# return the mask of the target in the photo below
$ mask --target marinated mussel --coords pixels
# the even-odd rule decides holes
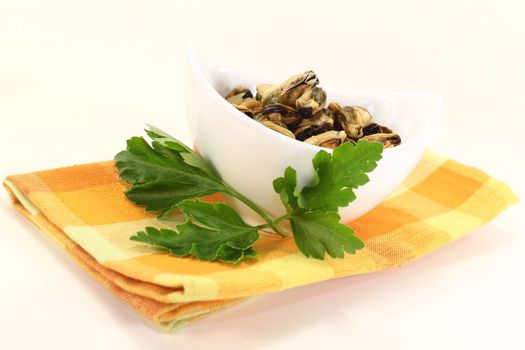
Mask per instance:
[[[345,142],[355,143],[360,139],[381,143],[385,149],[401,144],[401,137],[385,126],[375,123],[370,112],[362,106],[344,106],[332,101],[326,109],[327,94],[319,85],[319,80],[315,72],[309,71],[291,77],[280,84],[260,84],[256,86],[256,94],[254,98],[250,89],[240,86],[233,88],[225,97],[234,107],[263,125],[286,136],[314,145],[329,148],[334,148]]]
[[[331,130],[326,132],[312,136],[303,142],[323,147],[330,148],[334,148],[345,142],[347,136],[344,131],[339,131]]]
[[[319,111],[309,118],[303,118],[297,127],[294,132],[296,139],[303,141],[308,138],[314,135],[327,131],[332,130],[334,126],[334,121],[332,111],[325,109]]]

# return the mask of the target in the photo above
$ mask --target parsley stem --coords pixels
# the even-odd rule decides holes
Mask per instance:
[[[273,228],[278,224],[283,221],[287,220],[291,218],[291,215],[287,214],[276,219],[271,223],[263,224],[255,227],[259,230],[266,228]]]
[[[224,186],[228,189],[227,193],[233,196],[238,199],[246,205],[256,213],[263,219],[268,223],[256,227],[259,228],[270,228],[274,230],[278,234],[284,237],[288,236],[288,233],[277,226],[278,223],[284,219],[279,218],[275,220],[268,215],[265,211],[239,192],[238,192],[227,184],[223,182]]]
[[[289,214],[285,214],[287,215],[284,215],[278,218],[274,221],[275,226],[276,225],[281,222],[289,219],[293,216]]]

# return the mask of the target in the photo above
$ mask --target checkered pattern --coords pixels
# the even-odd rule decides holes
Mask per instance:
[[[460,237],[489,221],[510,205],[517,202],[517,198],[507,186],[479,170],[427,152],[424,158],[408,179],[385,201],[366,215],[350,223],[358,235],[365,243],[365,248],[342,259],[327,258],[323,261],[306,258],[297,249],[292,238],[283,239],[272,235],[263,235],[253,248],[260,253],[257,259],[234,265],[224,263],[198,261],[192,258],[179,258],[145,245],[128,240],[130,236],[147,226],[170,226],[156,220],[154,216],[127,200],[123,193],[128,185],[120,180],[112,161],[70,167],[7,177],[3,184],[11,196],[14,207],[51,237],[94,278],[131,306],[144,317],[166,331],[172,331],[190,322],[236,304],[249,297],[340,277],[368,273],[395,267],[422,256],[435,249]],[[223,201],[219,194],[203,198],[208,201]]]

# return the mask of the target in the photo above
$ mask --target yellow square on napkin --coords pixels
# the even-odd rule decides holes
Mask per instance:
[[[285,239],[271,235],[263,235],[253,248],[259,253],[258,258],[238,264],[199,261],[193,258],[174,257],[158,249],[129,240],[130,236],[148,226],[161,227],[168,224],[156,220],[155,216],[134,205],[123,195],[128,185],[120,179],[112,161],[70,167],[7,177],[4,184],[12,199],[14,207],[53,239],[93,277],[146,318],[166,331],[172,331],[193,321],[257,295],[340,277],[367,273],[395,267],[421,256],[464,235],[492,219],[518,199],[506,185],[479,170],[427,152],[423,159],[407,180],[386,200],[370,212],[350,224],[365,244],[365,248],[342,259],[326,258],[322,261],[304,257],[298,250],[292,238]],[[219,195],[204,197],[207,201],[223,201]]]

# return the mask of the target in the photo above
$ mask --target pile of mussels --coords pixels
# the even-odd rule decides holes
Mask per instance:
[[[319,80],[312,70],[305,73],[293,76],[279,85],[259,84],[256,88],[257,92],[255,98],[250,90],[241,86],[235,88],[226,95],[225,99],[243,113],[271,129],[289,137],[314,145],[329,148],[334,148],[345,142],[351,142],[355,143],[360,139],[379,142],[386,148],[397,146],[401,143],[400,136],[388,128],[373,122],[370,112],[362,106],[345,106],[332,102],[325,108],[327,94],[319,85]]]

